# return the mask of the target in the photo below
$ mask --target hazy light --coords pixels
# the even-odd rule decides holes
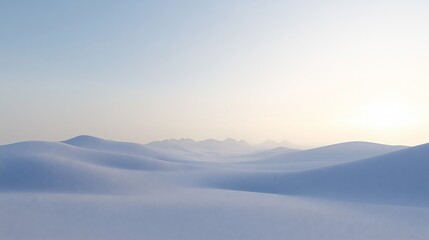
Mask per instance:
[[[429,142],[429,93],[429,2],[420,0],[336,1],[294,0],[288,1],[249,1],[239,0],[217,1],[170,0],[152,1],[76,1],[65,1],[0,1],[0,140],[0,144],[28,140],[61,140],[83,134],[93,135],[105,138],[138,142],[185,137],[199,140],[209,138],[223,139],[230,137],[255,142],[288,140],[301,145],[319,145],[354,140],[360,140],[393,144],[414,145]]]
[[[354,123],[360,125],[361,127],[365,127],[382,129],[395,130],[399,128],[412,127],[417,123],[417,119],[416,115],[412,110],[412,106],[403,101],[396,99],[382,99],[365,106],[362,110],[354,120],[353,119]]]

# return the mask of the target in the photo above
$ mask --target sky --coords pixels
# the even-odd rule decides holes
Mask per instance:
[[[95,135],[103,138],[144,143],[167,138],[221,139],[231,137],[257,143],[269,139],[278,141],[286,140],[303,145],[320,145],[357,140],[393,144],[416,145],[429,141],[429,2],[422,0],[335,1],[323,0],[240,0],[172,1],[102,0],[85,1],[39,0],[0,1],[0,144],[29,140],[63,140],[82,134]]]

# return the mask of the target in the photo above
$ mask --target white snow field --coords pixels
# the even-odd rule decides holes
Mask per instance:
[[[187,139],[154,142],[146,145],[110,141],[88,136],[81,136],[62,142],[32,141],[0,146],[0,240],[124,239],[173,240],[227,239],[354,240],[429,240],[429,144],[414,147],[394,146],[360,142],[345,143],[309,150],[298,150],[279,148],[265,150],[234,140],[197,142]]]

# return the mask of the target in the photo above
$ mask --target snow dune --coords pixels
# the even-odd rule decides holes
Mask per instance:
[[[216,155],[172,141],[146,145],[111,141],[89,136],[81,136],[62,142],[48,142],[36,141],[0,146],[0,239],[10,240],[29,239],[104,239],[250,239],[335,240],[350,239],[381,240],[402,239],[429,240],[429,189],[426,184],[429,180],[429,144],[409,148],[358,142],[339,144],[311,150],[288,152],[290,149],[277,149],[234,155],[238,142],[229,140],[220,144],[233,144],[230,149]],[[210,141],[209,146],[219,146],[219,142]],[[189,140],[179,140],[191,145],[195,143]]]
[[[91,136],[82,135],[62,142],[69,145],[92,150],[96,150],[104,152],[116,153],[133,156],[140,156],[150,157],[156,159],[170,161],[186,161],[195,160],[195,157],[199,157],[197,154],[184,148],[170,148],[160,149],[145,145],[127,142],[119,142],[110,140],[106,140]]]
[[[284,173],[279,172],[259,173],[261,172],[227,174],[220,178],[213,180],[214,185],[221,188],[248,191],[283,194],[288,195],[307,196],[356,201],[365,201],[381,203],[429,206],[429,188],[426,183],[429,183],[429,144],[422,145],[375,157],[332,166],[304,171]]]
[[[394,146],[365,142],[357,142],[349,142],[336,144],[317,148],[308,150],[282,153],[274,154],[272,150],[268,151],[272,154],[268,154],[257,161],[252,161],[252,163],[265,164],[277,164],[294,162],[315,161],[341,162],[357,160],[367,158],[400,150],[407,148],[406,146]]]
[[[122,148],[95,148],[92,141],[84,148],[62,143],[52,142],[32,141],[0,146],[0,191],[64,192],[89,193],[109,193],[129,191],[130,182],[138,180],[142,182],[142,177],[138,178],[138,172],[144,172],[148,175],[155,171],[182,171],[195,169],[196,167],[186,163],[182,164],[153,158],[153,152],[148,152],[148,156],[140,155],[133,151],[126,154]],[[128,147],[124,142],[117,145]],[[105,141],[97,140],[101,144]]]
[[[72,160],[67,158],[67,146],[63,146],[59,143],[37,142],[28,142],[0,147],[0,191],[9,191],[13,192],[20,191],[40,192],[48,191],[96,193],[110,191],[114,186],[110,176],[103,170],[92,165],[86,164],[77,160]]]

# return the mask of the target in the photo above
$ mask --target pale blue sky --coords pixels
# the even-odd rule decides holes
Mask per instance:
[[[195,139],[232,137],[257,142],[267,139],[281,140],[286,139],[302,144],[325,144],[350,140],[362,140],[411,145],[429,141],[428,113],[429,95],[429,2],[416,0],[376,1],[243,1],[79,1],[0,1],[0,144],[32,139],[59,140],[82,134],[89,134],[107,138],[140,142],[176,137],[190,137]]]

